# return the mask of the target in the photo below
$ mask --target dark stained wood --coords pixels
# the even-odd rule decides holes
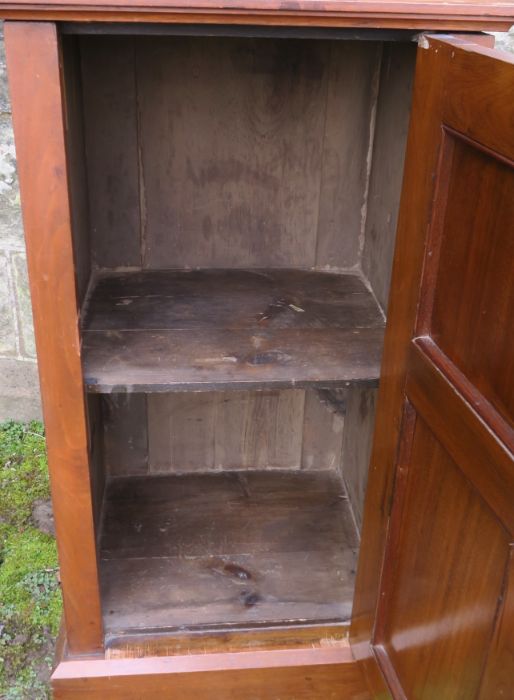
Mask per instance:
[[[141,265],[139,166],[135,63],[135,42],[133,38],[115,37],[89,37],[80,41],[83,83],[83,101],[87,163],[89,208],[91,223],[91,250],[95,265],[102,267]]]
[[[373,650],[395,697],[463,699],[479,695],[482,683],[506,650],[502,615],[513,532],[512,499],[514,495],[512,437],[506,427],[508,413],[501,402],[493,403],[492,387],[509,397],[514,389],[508,365],[504,376],[501,356],[496,364],[487,359],[487,349],[474,350],[474,335],[484,323],[489,331],[483,342],[499,350],[505,330],[489,320],[496,313],[506,320],[512,316],[512,268],[491,271],[491,258],[510,257],[509,239],[496,224],[497,208],[509,211],[504,189],[512,189],[510,171],[505,167],[513,157],[514,61],[500,53],[475,46],[467,39],[426,37],[420,45],[389,311],[376,431],[370,473],[352,630],[353,648],[364,662]],[[448,127],[467,138],[465,145],[448,144]],[[494,180],[494,207],[486,193]],[[511,669],[500,682],[513,682]],[[390,515],[389,535],[384,553],[384,539]],[[482,231],[489,235],[487,247],[481,241]],[[462,331],[454,335],[452,324]],[[467,337],[467,348],[460,344]]]
[[[383,319],[369,292],[358,275],[333,274],[298,270],[225,270],[206,269],[186,271],[173,270],[109,273],[100,276],[89,299],[83,330],[127,330],[248,329],[257,330],[292,328],[374,328],[383,326]]]
[[[273,650],[215,654],[195,654],[163,658],[63,661],[52,674],[55,700],[67,700],[76,696],[89,700],[104,697],[114,700],[138,700],[143,695],[150,700],[188,700],[192,697],[205,699],[229,697],[238,700],[250,698],[280,698],[284,700],[339,700],[346,697],[355,700],[371,700],[359,667],[352,662],[349,648]]]
[[[514,661],[514,641],[512,633],[514,626],[514,547],[511,542],[509,561],[506,569],[504,583],[499,602],[494,635],[490,648],[491,659],[487,663],[481,684],[479,696],[480,700],[498,700],[509,695],[512,689]]]
[[[21,194],[36,338],[54,511],[69,649],[76,653],[92,653],[102,648],[102,633],[88,449],[88,441],[80,353],[78,321],[79,310],[74,270],[67,162],[64,128],[59,46],[56,28],[52,23],[5,23],[5,38]]]
[[[409,122],[416,57],[416,48],[414,44],[394,42],[386,42],[383,49],[373,146],[366,211],[364,243],[362,254],[362,267],[382,308],[386,311],[388,300],[404,165],[405,152]]]
[[[439,201],[441,224],[431,237],[432,267],[426,274],[436,278],[430,315],[419,322],[441,350],[514,429],[514,324],[511,319],[514,306],[514,276],[512,272],[514,260],[514,159],[509,165],[496,159],[493,153],[488,153],[450,133],[445,137],[452,141],[451,170],[448,174],[449,182],[443,193],[448,202]],[[479,192],[481,197],[469,202],[469,190]],[[460,177],[464,171],[467,178]]]
[[[102,396],[98,395],[88,394],[86,399],[89,454],[89,467],[92,503],[94,516],[95,535],[98,540],[99,528],[101,520],[106,477],[106,471],[104,461],[104,455],[105,451],[104,442],[104,431],[102,423],[103,419],[102,402]]]
[[[307,329],[303,330],[285,329],[273,332],[217,331],[206,333],[201,331],[133,332],[129,331],[85,332],[83,349],[85,382],[89,392],[124,392],[210,391],[222,389],[308,388],[317,385],[328,387],[343,387],[352,382],[377,383],[383,330],[369,328],[350,331],[339,329]]]
[[[117,479],[111,482],[107,492],[101,548],[101,571],[105,626],[111,635],[125,630],[189,627],[204,625],[219,626],[349,619],[356,559],[357,537],[345,494],[335,472],[226,472],[213,474]]]
[[[60,0],[55,0],[36,5],[30,0],[11,0],[0,5],[1,17],[5,19],[33,19],[80,21],[119,21],[238,24],[318,26],[434,29],[445,30],[508,30],[512,22],[514,10],[511,4],[497,1],[477,0],[445,2],[441,0],[430,0],[424,3],[393,0],[374,0],[365,4],[356,0],[308,0],[281,2],[277,0],[240,0],[236,3],[229,1],[197,0],[192,4],[183,0],[161,0],[150,5],[140,0],[140,4],[112,0],[108,5],[98,0],[91,0],[87,5],[81,0],[72,0],[65,4]]]
[[[377,379],[383,324],[382,316],[371,294],[357,276],[295,271],[211,271],[190,272],[168,271],[117,274],[101,277],[89,301],[83,334],[84,373],[89,392],[194,390],[231,388],[304,387],[317,383],[343,386],[350,381],[373,381]]]
[[[418,340],[410,355],[411,372],[408,377],[406,387],[410,400],[424,416],[427,422],[470,481],[507,529],[514,532],[514,513],[512,507],[512,494],[514,490],[514,472],[512,468],[512,457],[514,445],[514,433],[511,432],[510,445],[497,438],[491,426],[484,422],[477,412],[469,410],[469,405],[480,405],[484,400],[475,388],[474,394],[475,401],[469,403],[460,390],[460,375],[447,373],[445,364],[437,362],[438,355],[426,349],[433,343]]]
[[[476,494],[474,489],[421,418],[417,418],[408,466],[409,472],[397,546],[387,554],[394,560],[393,580],[387,601],[383,601],[383,631],[376,639],[376,644],[383,644],[406,697],[428,698],[434,695],[442,700],[465,700],[476,695],[494,627],[508,553],[509,535],[498,523],[494,514]]]

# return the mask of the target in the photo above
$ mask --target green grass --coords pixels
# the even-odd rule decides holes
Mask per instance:
[[[26,424],[7,422],[0,425],[0,699],[5,700],[45,700],[50,697],[47,683],[52,657],[54,640],[60,623],[61,609],[61,598],[58,581],[58,566],[55,542],[52,537],[37,530],[31,518],[34,501],[49,499],[49,487],[43,426],[37,422]]]

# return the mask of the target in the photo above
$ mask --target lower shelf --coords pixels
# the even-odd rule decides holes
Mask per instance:
[[[220,629],[348,621],[351,613],[358,541],[347,499],[338,476],[333,472],[287,472],[255,471],[212,474],[119,478],[110,482],[107,489],[101,547],[101,580],[106,635],[150,633],[182,629]]]

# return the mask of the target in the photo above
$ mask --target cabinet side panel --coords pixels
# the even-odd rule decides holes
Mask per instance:
[[[364,245],[362,259],[362,267],[383,310],[387,309],[396,231],[403,174],[403,169],[410,112],[416,53],[416,44],[392,43],[384,43],[373,152],[368,195]]]
[[[80,347],[78,327],[78,302],[75,283],[64,127],[58,37],[53,23],[9,23],[5,24],[5,40],[12,104],[33,310],[57,538],[59,551],[68,646],[72,653],[90,653],[102,648],[102,630],[88,453],[85,407],[80,359]]]
[[[63,88],[65,104],[66,139],[72,223],[72,230],[77,290],[79,305],[82,305],[85,298],[91,273],[91,257],[89,212],[87,196],[87,181],[82,92],[82,84],[79,47],[77,38],[72,36],[63,36],[62,41]]]
[[[373,133],[374,112],[376,103],[381,51],[381,42],[360,42],[342,41],[331,44],[321,172],[316,264],[317,268],[351,268],[359,263],[361,254],[361,235],[368,177],[368,155]]]
[[[343,478],[357,526],[361,529],[371,450],[375,420],[377,389],[352,386],[348,393],[347,408],[345,421],[342,458],[341,466]]]

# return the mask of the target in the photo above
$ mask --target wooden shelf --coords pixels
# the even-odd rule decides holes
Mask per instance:
[[[376,302],[358,276],[294,270],[219,270],[161,271],[109,273],[100,277],[88,300],[83,326],[83,365],[86,387],[89,392],[154,392],[194,390],[201,391],[232,388],[247,389],[321,386],[335,388],[354,382],[373,382],[378,379],[383,338],[384,321]]]
[[[263,625],[302,624],[313,622],[340,622],[350,619],[358,545],[354,523],[340,479],[334,472],[246,471],[234,472],[119,478],[112,480],[107,488],[101,544],[100,566],[105,629],[108,635],[182,629],[225,629]]]

